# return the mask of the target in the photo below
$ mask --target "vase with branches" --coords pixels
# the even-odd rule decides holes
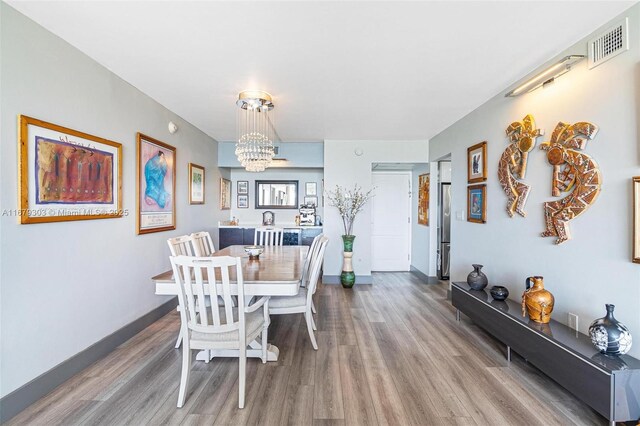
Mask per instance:
[[[355,276],[352,265],[353,248],[353,244],[355,237],[353,234],[353,225],[356,217],[373,195],[373,189],[366,192],[356,184],[351,190],[337,185],[334,191],[328,191],[327,196],[329,205],[337,208],[343,223],[344,234],[342,235],[343,243],[343,266],[341,276],[341,282],[343,287],[350,288],[355,284]]]

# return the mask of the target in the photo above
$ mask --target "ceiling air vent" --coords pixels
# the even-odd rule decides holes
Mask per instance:
[[[628,17],[624,19],[589,41],[589,48],[588,67],[591,69],[597,66],[619,54],[629,49],[628,30]]]

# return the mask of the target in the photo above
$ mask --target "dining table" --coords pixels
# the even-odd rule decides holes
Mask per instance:
[[[245,304],[249,304],[252,297],[273,296],[293,296],[298,293],[304,264],[309,248],[308,246],[265,246],[263,251],[257,259],[250,259],[243,245],[233,245],[215,252],[211,256],[229,256],[241,258]],[[157,295],[178,295],[178,289],[172,269],[152,277]],[[214,357],[239,357],[239,350],[212,350],[199,352],[196,359],[207,361]],[[247,350],[247,357],[262,358],[262,342],[258,339],[251,342]],[[267,343],[267,361],[278,361],[279,349],[274,345]],[[232,295],[237,295],[238,291],[236,273],[234,268],[230,268],[229,272]],[[222,293],[222,285],[217,279],[218,293]],[[208,285],[205,280],[205,294],[209,294]]]

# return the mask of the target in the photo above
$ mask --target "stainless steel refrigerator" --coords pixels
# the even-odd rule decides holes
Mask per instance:
[[[439,224],[438,228],[439,233],[438,238],[439,242],[438,257],[438,277],[443,280],[448,280],[450,272],[450,241],[451,219],[451,202],[450,183],[440,183],[439,206]]]

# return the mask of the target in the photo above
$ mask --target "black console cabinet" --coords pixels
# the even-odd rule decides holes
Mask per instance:
[[[253,245],[254,241],[254,234],[255,228],[219,228],[219,249],[222,249],[232,245]]]
[[[502,302],[493,300],[486,291],[472,291],[466,283],[454,282],[452,286],[452,304],[457,310],[458,319],[461,312],[498,339],[507,345],[508,359],[512,349],[609,420],[612,424],[616,421],[630,421],[640,419],[640,361],[630,356],[610,357],[600,354],[592,344],[589,337],[553,320],[548,324],[539,324],[521,316],[521,305],[510,300]]]

